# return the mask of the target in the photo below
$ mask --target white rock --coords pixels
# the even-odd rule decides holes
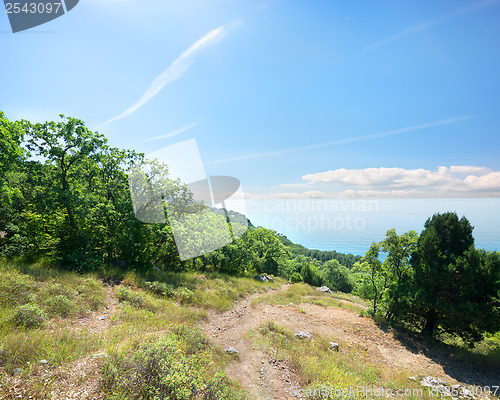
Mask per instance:
[[[339,344],[334,342],[329,342],[329,346],[330,350],[332,350],[338,352],[339,350]]]
[[[226,348],[225,347],[225,351],[229,354],[237,354],[238,352],[239,351],[235,348],[230,346]]]
[[[306,331],[299,331],[295,333],[295,337],[296,336],[301,339],[310,338],[312,338],[313,335],[310,333]]]

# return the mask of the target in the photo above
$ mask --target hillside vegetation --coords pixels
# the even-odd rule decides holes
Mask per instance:
[[[102,398],[187,399],[256,398],[273,394],[290,395],[291,388],[276,387],[276,368],[283,367],[301,389],[325,385],[377,385],[385,388],[408,387],[409,369],[387,361],[394,350],[413,362],[420,375],[430,372],[467,385],[493,385],[498,377],[500,336],[500,253],[481,250],[474,246],[473,229],[468,220],[451,212],[430,216],[421,234],[411,231],[399,235],[391,228],[382,242],[373,244],[363,257],[308,249],[271,230],[253,227],[242,214],[232,223],[226,212],[213,212],[207,218],[212,244],[225,243],[222,227],[231,222],[231,235],[236,239],[214,251],[185,260],[179,257],[171,223],[141,223],[136,214],[148,215],[149,209],[138,210],[132,205],[129,176],[132,166],[147,165],[149,169],[139,177],[161,194],[161,213],[183,217],[185,231],[193,231],[191,247],[196,248],[208,235],[193,216],[209,207],[194,200],[188,186],[168,176],[168,166],[148,161],[142,154],[110,147],[103,136],[89,130],[81,120],[61,116],[61,121],[33,124],[27,121],[10,121],[0,111],[0,368],[1,380],[0,399],[18,395],[39,398]],[[241,368],[255,369],[258,363],[274,360],[262,375],[262,386],[242,376]],[[299,341],[294,331],[298,324],[314,332],[311,340]],[[222,349],[234,341],[246,350],[245,354],[230,355]],[[327,345],[331,338],[339,342],[342,352],[334,359]],[[455,360],[467,363],[467,374],[456,373]],[[363,332],[374,345],[364,347],[355,332]],[[428,368],[417,365],[429,359],[443,368]],[[426,357],[414,358],[406,352],[422,352]],[[264,283],[253,279],[256,274],[263,274]],[[343,333],[335,328],[334,323],[345,327]],[[468,373],[481,370],[480,377]]]

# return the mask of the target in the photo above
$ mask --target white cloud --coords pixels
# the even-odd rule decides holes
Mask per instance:
[[[464,176],[473,175],[483,175],[487,174],[491,172],[491,169],[485,167],[469,166],[450,166],[450,172],[451,172],[458,175],[466,175]]]
[[[245,193],[245,199],[250,200],[285,200],[308,199],[319,199],[334,198],[338,198],[338,195],[333,194],[320,191],[308,191],[300,193],[289,192],[277,193]]]
[[[341,192],[339,196],[341,198],[406,198],[427,197],[428,195],[423,196],[424,193],[420,192],[417,190],[391,190],[387,191],[369,190],[346,190]]]
[[[320,173],[304,175],[303,179],[312,184],[332,184],[358,186],[366,188],[380,187],[395,188],[416,188],[421,187],[429,189],[433,187],[447,188],[456,190],[477,189],[487,190],[500,188],[500,172],[492,172],[490,168],[471,166],[456,166],[446,167],[442,166],[434,171],[424,169],[382,168],[350,169],[338,169]]]
[[[343,191],[338,194],[342,197],[420,197],[424,196],[437,197],[448,197],[470,195],[475,196],[482,195],[490,197],[500,195],[500,171],[493,171],[487,167],[469,166],[440,166],[437,170],[393,168],[339,169],[302,176],[311,185],[320,185]]]
[[[500,197],[500,171],[493,171],[489,168],[476,166],[440,166],[436,170],[393,168],[339,169],[313,174],[304,175],[303,179],[307,182],[302,184],[279,185],[288,192],[256,193],[246,195],[248,199],[319,199],[364,198],[443,198],[466,197]]]
[[[495,172],[491,172],[487,174],[479,176],[470,175],[466,177],[464,181],[467,187],[473,190],[495,191],[494,190],[500,191],[500,170]]]
[[[193,64],[195,55],[202,49],[215,45],[226,36],[229,30],[239,25],[242,21],[237,21],[222,26],[209,32],[187,49],[175,60],[171,63],[169,67],[156,77],[149,87],[137,102],[121,113],[100,125],[105,125],[128,116],[148,102],[153,98],[168,84],[182,77],[188,68]]]

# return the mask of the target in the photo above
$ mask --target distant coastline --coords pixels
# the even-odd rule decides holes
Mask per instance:
[[[411,230],[421,232],[427,218],[438,212],[455,211],[460,216],[465,215],[474,227],[475,247],[493,251],[500,250],[500,198],[456,198],[452,199],[404,199],[352,200],[348,203],[339,203],[341,200],[255,200],[247,204],[248,217],[256,227],[260,225],[286,235],[289,239],[310,249],[329,251],[335,250],[344,254],[364,255],[373,241],[382,241],[388,229],[395,228],[399,234]],[[343,209],[339,204],[347,204]]]

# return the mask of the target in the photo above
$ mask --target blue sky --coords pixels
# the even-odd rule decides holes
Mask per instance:
[[[193,137],[197,141],[207,174],[237,176],[249,198],[500,197],[500,45],[500,0],[472,1],[303,1],[185,0],[179,1],[83,0],[65,16],[30,30],[12,35],[6,13],[0,12],[1,71],[0,78],[0,108],[10,119],[55,120],[61,113],[83,119],[89,127],[106,135],[113,146],[136,149],[148,153]]]

